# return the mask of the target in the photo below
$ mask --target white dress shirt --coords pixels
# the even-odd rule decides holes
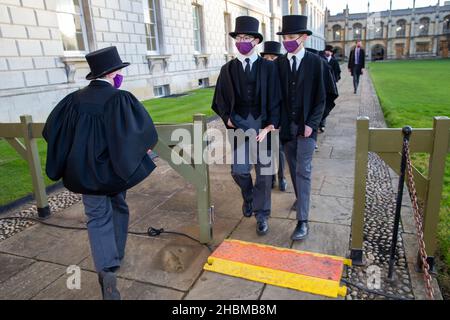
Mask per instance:
[[[250,62],[250,69],[251,69],[254,62],[258,59],[258,55],[255,50],[250,56],[243,55],[239,53],[237,54],[237,58],[241,63],[243,67],[244,71],[247,64],[246,59],[248,58],[250,59],[249,64]]]
[[[305,55],[306,50],[304,49],[306,48],[302,48],[299,52],[295,54],[296,58],[296,72],[299,68],[302,60]],[[293,61],[292,57],[295,55],[292,53],[288,53],[287,57],[290,63],[291,71],[292,69]]]

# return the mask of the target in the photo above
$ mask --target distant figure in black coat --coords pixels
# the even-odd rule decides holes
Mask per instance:
[[[311,189],[311,165],[317,137],[317,132],[325,108],[326,94],[324,79],[324,61],[318,55],[305,50],[304,44],[312,33],[307,27],[307,17],[302,15],[283,16],[282,25],[282,31],[276,34],[283,36],[283,44],[288,53],[275,61],[278,66],[282,91],[282,103],[280,129],[280,138],[285,142],[284,147],[296,197],[295,207],[297,214],[297,226],[291,236],[292,241],[304,239],[308,236],[308,223]]]
[[[147,153],[157,144],[158,136],[151,118],[143,106],[130,92],[119,90],[123,77],[120,70],[130,64],[122,62],[115,47],[109,47],[87,54],[86,59],[92,71],[85,78],[91,81],[89,85],[68,95],[53,109],[46,122],[42,135],[48,143],[46,170],[48,176],[53,180],[62,179],[66,188],[75,193],[81,193],[87,219],[88,233],[95,267],[98,273],[104,300],[120,300],[120,294],[117,289],[115,272],[119,267],[124,256],[128,230],[129,212],[125,199],[127,190],[143,180],[154,170],[155,165]]]
[[[263,41],[263,36],[258,31],[260,22],[255,18],[248,16],[241,16],[236,18],[236,24],[235,31],[229,34],[235,41],[238,52],[237,57],[222,66],[217,82],[212,104],[212,108],[222,119],[227,129],[241,129],[248,134],[257,132],[256,142],[262,142],[268,133],[278,128],[281,101],[277,69],[273,62],[261,58],[256,52],[256,46]],[[243,199],[242,212],[245,217],[251,217],[254,211],[257,222],[256,231],[258,235],[265,235],[268,231],[268,221],[271,211],[271,194],[272,174],[268,175],[261,171],[268,166],[261,163],[259,155],[254,155],[254,150],[251,146],[249,138],[256,139],[251,136],[246,138],[243,143],[235,143],[235,137],[231,137],[234,149],[234,155],[231,173],[234,180],[240,188]],[[252,180],[251,171],[254,163],[256,175],[255,185]],[[229,135],[239,131],[227,130]],[[257,161],[250,162],[250,157],[254,160],[257,156]]]
[[[326,83],[327,98],[325,110],[322,117],[321,123],[319,128],[319,132],[324,132],[325,130],[326,120],[332,110],[335,106],[335,101],[338,96],[337,83],[340,79],[341,70],[339,64],[333,56],[333,47],[330,45],[326,45],[325,50],[319,53],[321,57],[325,60],[326,64],[324,69],[328,73],[325,77]]]
[[[338,83],[341,78],[341,71],[339,63],[334,57],[333,48],[331,45],[326,45],[325,49],[323,52],[324,57],[325,57],[332,69],[335,78],[335,82]]]
[[[354,90],[355,95],[357,92],[358,87],[359,83],[360,75],[362,75],[365,67],[365,52],[363,48],[361,46],[361,40],[357,40],[356,44],[356,48],[353,49],[350,54],[348,64],[348,69],[351,74],[353,78]]]

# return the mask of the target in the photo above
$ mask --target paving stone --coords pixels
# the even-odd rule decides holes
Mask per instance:
[[[28,267],[36,261],[26,258],[16,256],[8,254],[0,254],[0,264],[1,268],[0,279],[0,283],[3,282]]]
[[[292,248],[294,249],[338,256],[343,257],[347,257],[349,252],[349,239],[351,228],[347,226],[333,224],[310,222],[309,225],[309,234],[306,240],[294,241]]]
[[[231,235],[230,238],[245,241],[266,244],[274,246],[285,247],[290,247],[292,241],[291,241],[290,237],[292,233],[296,226],[296,222],[291,220],[274,218],[269,219],[269,230],[267,234],[263,236],[256,235],[256,218],[245,218],[239,225],[236,229]]]
[[[190,241],[182,237],[173,238],[165,237],[151,238],[131,235],[128,239],[125,257],[122,265],[118,273],[120,277],[175,289],[185,291],[193,284],[200,273],[205,262],[210,253],[205,247]],[[90,255],[80,266],[85,270],[95,271]]]
[[[264,285],[263,283],[248,280],[221,274],[207,271],[203,273],[185,298],[187,300],[257,300],[260,295]],[[220,284],[220,290],[217,290],[218,284]]]
[[[326,176],[343,177],[354,178],[354,171],[355,161],[351,160],[333,159],[326,159],[314,158],[313,161],[313,166],[312,173],[313,175],[318,172],[320,172],[320,175]]]
[[[68,289],[67,282],[70,274],[63,275],[63,276],[46,288],[32,299],[36,300],[102,300],[101,289],[98,282],[98,277],[96,273],[87,271],[81,271],[80,285],[80,289]],[[124,279],[118,277],[117,286],[123,300],[177,300],[181,299],[184,293],[182,292]]]
[[[309,221],[317,222],[341,224],[350,226],[352,213],[353,200],[348,198],[327,196],[311,195],[310,216]],[[289,218],[296,219],[296,212],[292,210]]]
[[[340,177],[336,176],[326,176],[322,187],[320,193],[321,196],[331,196],[340,197],[353,198],[353,192],[354,182],[353,178]]]
[[[0,299],[17,300],[23,300],[30,299],[36,295],[65,273],[66,268],[58,265],[44,262],[36,262],[8,279],[0,284]]]
[[[89,248],[87,232],[85,231],[66,230],[42,225],[36,225],[10,238],[0,242],[0,252],[3,252],[41,260],[48,261],[65,265],[78,264],[89,254]]]
[[[343,300],[343,297],[333,298],[323,296],[309,293],[296,290],[278,287],[277,286],[267,285],[265,288],[260,300]]]

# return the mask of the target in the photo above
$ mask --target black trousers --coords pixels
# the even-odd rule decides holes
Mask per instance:
[[[358,88],[359,84],[360,77],[361,71],[361,66],[359,65],[355,65],[353,68],[353,79],[354,91],[356,92]]]

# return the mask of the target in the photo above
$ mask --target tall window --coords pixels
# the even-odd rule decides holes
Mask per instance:
[[[334,25],[333,28],[333,40],[336,41],[340,41],[341,39],[342,34],[342,30],[340,25]]]
[[[67,53],[82,53],[88,50],[86,34],[86,29],[82,6],[82,0],[59,0],[57,6],[58,13],[57,15],[58,23],[62,38],[64,51]]]
[[[144,20],[146,32],[147,51],[151,53],[158,53],[159,51],[158,33],[157,16],[157,9],[156,5],[155,0],[143,0],[144,16]]]
[[[424,36],[428,35],[429,31],[430,18],[421,18],[419,22],[419,34],[420,36]]]
[[[404,37],[405,35],[406,25],[406,21],[403,19],[397,21],[396,33],[397,37]]]
[[[431,52],[430,51],[430,42],[417,42],[416,45],[416,52],[421,53]]]
[[[375,26],[375,38],[382,38],[383,36],[383,22],[380,22],[379,24]]]
[[[196,5],[192,5],[193,24],[194,40],[194,49],[196,53],[198,53],[202,52],[202,36],[201,21],[200,6]]]
[[[359,23],[357,23],[353,25],[353,36],[354,40],[358,40],[362,39],[362,25]]]
[[[444,18],[443,25],[443,33],[446,34],[450,33],[450,15]]]
[[[261,27],[262,33],[264,39],[267,39],[266,29],[266,25],[265,23],[261,23]]]
[[[229,35],[229,34],[231,31],[231,15],[228,13],[224,13],[224,19],[225,33],[224,35],[226,52],[228,53],[232,52],[232,39]]]

